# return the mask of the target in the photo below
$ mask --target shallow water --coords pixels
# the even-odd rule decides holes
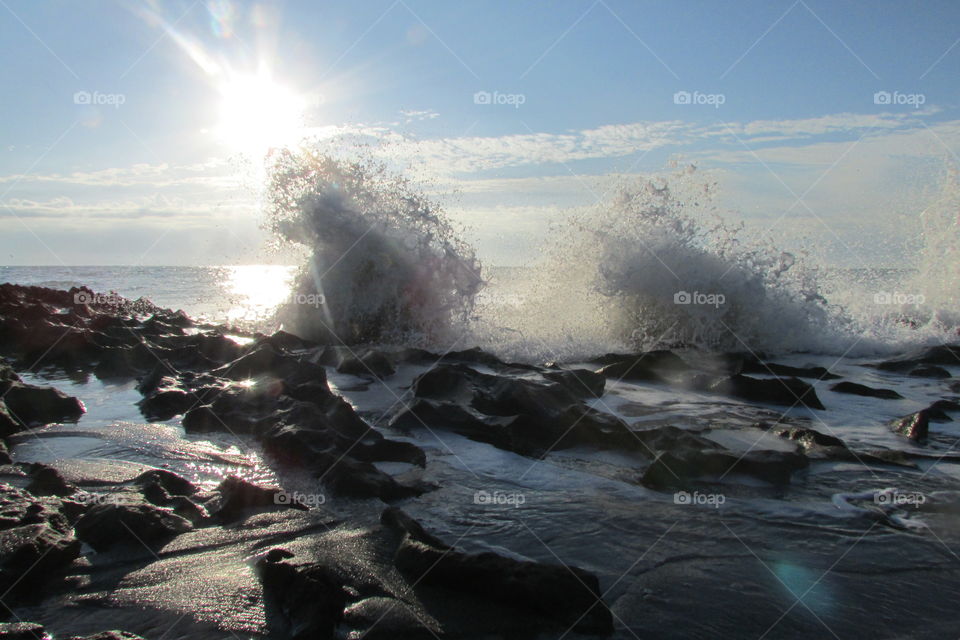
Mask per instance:
[[[401,506],[440,537],[469,551],[489,550],[516,557],[575,565],[596,573],[616,618],[616,637],[782,637],[813,636],[940,637],[952,631],[947,604],[960,594],[960,518],[905,506],[893,514],[915,528],[895,529],[879,518],[880,510],[872,500],[837,501],[836,496],[868,493],[890,487],[926,495],[960,490],[960,465],[951,458],[960,430],[955,423],[933,423],[929,445],[915,445],[890,432],[887,422],[951,395],[944,381],[910,378],[862,367],[864,360],[805,355],[776,359],[783,364],[824,366],[854,382],[897,389],[905,399],[886,400],[838,394],[827,389],[832,381],[815,384],[827,411],[794,408],[786,412],[788,421],[840,437],[856,450],[887,448],[935,455],[917,462],[919,469],[817,460],[784,488],[734,474],[698,482],[699,504],[678,504],[675,493],[654,491],[638,484],[646,459],[627,454],[580,449],[564,450],[537,461],[447,432],[422,428],[399,434],[386,427],[388,417],[410,400],[409,383],[427,368],[405,365],[386,383],[330,371],[330,383],[369,421],[394,439],[409,439],[428,453],[428,466],[421,476],[440,487]],[[252,439],[224,434],[185,435],[177,420],[146,425],[134,404],[140,397],[132,382],[116,383],[43,373],[23,375],[28,382],[53,385],[85,401],[88,411],[77,424],[53,425],[14,437],[14,459],[54,464],[80,485],[129,479],[149,467],[164,467],[210,487],[229,473],[299,491],[318,491],[315,481],[275,466]],[[255,611],[256,582],[238,555],[240,531],[183,535],[164,550],[164,559],[124,573],[110,601],[185,615],[184,637],[225,637],[217,627],[244,634],[259,635],[263,626]],[[752,426],[782,416],[783,408],[754,406],[717,395],[684,391],[658,384],[616,382],[593,407],[616,414],[638,429],[667,423],[696,431],[733,451],[790,449],[793,445]],[[381,507],[374,501],[330,500],[313,518],[335,515],[357,524],[374,522]],[[259,536],[274,526],[281,540],[291,541],[290,530],[310,525],[310,518],[279,516],[275,523],[265,516]],[[24,611],[63,624],[70,618],[45,609]],[[186,555],[166,555],[184,544],[200,550]],[[382,466],[391,472],[406,473],[406,465]],[[154,624],[158,630],[170,621],[161,615]]]

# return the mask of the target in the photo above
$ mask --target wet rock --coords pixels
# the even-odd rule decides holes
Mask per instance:
[[[427,486],[404,486],[369,462],[337,452],[344,451],[349,445],[330,446],[337,439],[326,433],[289,424],[281,424],[266,434],[263,440],[266,451],[284,463],[311,468],[334,493],[351,497],[364,498],[375,497],[388,502],[425,493]],[[380,434],[371,431],[371,444],[383,438]],[[416,462],[423,453],[418,450]]]
[[[885,399],[901,399],[904,397],[894,390],[882,388],[874,388],[864,385],[848,381],[844,381],[831,386],[830,389],[835,392],[870,397]]]
[[[915,442],[921,442],[926,440],[929,432],[929,415],[924,409],[919,412],[906,416],[895,421],[892,425],[893,430],[897,433]]]
[[[603,394],[606,380],[606,376],[586,369],[574,369],[570,370],[548,371],[543,374],[546,379],[562,385],[576,397],[585,398],[600,398]]]
[[[172,472],[162,469],[152,469],[137,476],[133,481],[146,494],[152,492],[154,488],[162,490],[165,496],[192,496],[198,492],[199,488],[188,480]]]
[[[346,604],[346,595],[336,573],[319,564],[293,564],[282,558],[285,554],[267,554],[257,562],[256,569],[264,590],[268,625],[276,636],[298,640],[313,640],[333,638],[337,627],[341,622]]]
[[[517,377],[484,374],[461,364],[441,364],[415,379],[412,388],[417,400],[403,408],[392,418],[391,425],[398,428],[416,428],[421,425],[453,431],[467,437],[528,456],[538,456],[549,450],[585,445],[634,451],[641,447],[625,423],[610,415],[590,408],[564,384],[554,382],[545,384]]]
[[[824,410],[825,408],[811,385],[797,378],[758,379],[743,375],[735,375],[714,383],[710,387],[711,391],[754,402],[766,403],[792,407],[802,405],[813,409]]]
[[[620,380],[658,382],[666,381],[665,374],[688,371],[690,367],[684,360],[669,350],[656,350],[637,355],[614,359],[610,356],[604,357],[605,365],[596,372],[608,378]]]
[[[942,367],[934,365],[925,365],[923,366],[917,367],[909,371],[908,375],[914,377],[941,379],[951,378],[952,374],[947,370]]]
[[[612,614],[603,601],[597,577],[576,567],[517,560],[488,552],[473,554],[461,552],[441,543],[411,522],[408,516],[387,512],[381,521],[401,534],[401,541],[394,558],[394,564],[413,584],[468,594],[479,599],[501,603],[540,616],[546,628],[570,629],[583,633],[608,634],[613,631]]]
[[[157,506],[171,508],[175,514],[188,520],[195,525],[200,524],[208,518],[208,514],[205,508],[192,499],[200,489],[181,476],[162,469],[153,469],[142,474],[133,480],[133,484],[139,488],[142,494],[147,501]]]
[[[77,488],[65,480],[61,473],[56,469],[46,465],[36,463],[31,466],[30,473],[31,481],[27,488],[29,492],[37,496],[68,496],[76,493]]]
[[[213,509],[214,514],[224,521],[234,521],[249,511],[283,507],[306,509],[303,505],[288,500],[286,496],[280,489],[263,487],[256,485],[237,476],[228,476],[214,490],[219,496],[219,507]]]
[[[43,387],[14,382],[7,390],[3,400],[11,416],[23,426],[36,426],[59,422],[68,422],[75,421],[86,411],[83,403],[75,397],[68,396],[62,392],[52,387]]]
[[[824,367],[813,366],[811,367],[797,367],[770,362],[764,363],[758,360],[747,360],[741,372],[741,373],[764,374],[769,374],[780,376],[803,378],[808,378],[818,380],[824,380],[839,379],[841,376],[832,373]]]
[[[77,537],[98,551],[104,551],[116,545],[153,547],[164,543],[176,536],[192,528],[191,522],[167,510],[151,504],[114,504],[109,503],[96,505],[90,509],[77,521],[75,528]]]
[[[960,411],[960,403],[954,400],[948,399],[942,399],[934,402],[924,410],[927,414],[929,422],[938,422],[940,423],[953,422],[953,419],[950,414]]]
[[[791,427],[793,428],[778,429],[774,430],[775,434],[782,438],[788,439],[797,442],[806,449],[817,447],[837,447],[846,448],[846,444],[841,439],[831,435],[825,434],[809,428],[801,427]]]
[[[368,349],[359,354],[349,353],[337,363],[337,372],[361,376],[371,376],[382,379],[394,374],[395,370],[389,359],[381,352],[372,349]]]
[[[793,473],[810,465],[807,459],[803,454],[790,452],[755,450],[740,454],[723,450],[707,450],[681,449],[660,453],[643,474],[641,482],[646,486],[657,488],[676,486],[685,486],[689,480],[702,477],[721,477],[731,473],[745,474],[776,485],[789,485]]]
[[[113,630],[109,631],[105,631],[86,636],[71,636],[65,640],[146,640],[142,637],[135,634],[123,631]]]
[[[161,389],[154,392],[142,400],[138,404],[145,418],[149,421],[166,421],[178,415],[184,414],[198,404],[198,399],[184,391],[177,389]]]
[[[14,623],[0,623],[0,639],[5,640],[45,640],[50,637],[46,632],[42,625],[30,622],[16,622]]]
[[[81,544],[74,536],[68,520],[59,510],[59,502],[55,499],[37,499],[25,491],[0,483],[0,590],[6,603],[19,596],[37,593],[50,578],[60,572],[79,555]],[[5,611],[5,607],[0,607],[0,612]]]
[[[397,598],[382,596],[375,596],[362,599],[349,605],[344,611],[343,622],[347,626],[365,630],[362,636],[365,640],[393,640],[398,637],[407,640],[435,640],[443,635],[443,629],[438,625],[429,624],[423,612],[419,612],[408,603]]]
[[[947,366],[960,364],[960,345],[938,345],[931,347],[924,348],[899,358],[888,360],[872,365],[881,370],[905,373],[922,366],[933,365]]]

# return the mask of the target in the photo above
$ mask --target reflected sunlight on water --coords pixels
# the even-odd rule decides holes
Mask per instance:
[[[290,295],[292,283],[297,267],[285,265],[238,265],[224,267],[224,288],[229,298],[229,309],[226,316],[231,322],[244,321],[257,321],[265,318]]]

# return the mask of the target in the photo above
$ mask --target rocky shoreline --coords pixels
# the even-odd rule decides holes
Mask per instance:
[[[601,356],[587,368],[505,362],[478,349],[439,354],[415,349],[391,350],[311,343],[288,333],[237,335],[222,327],[198,325],[185,314],[111,296],[109,305],[87,288],[65,291],[0,284],[0,404],[0,463],[0,600],[6,621],[0,624],[0,638],[43,638],[48,631],[22,617],[41,601],[59,599],[72,592],[87,594],[84,606],[105,606],[111,585],[133,567],[189,561],[193,551],[216,543],[232,550],[234,566],[249,570],[252,599],[244,605],[265,619],[268,638],[334,638],[347,627],[355,638],[452,638],[547,633],[612,634],[616,622],[597,575],[563,562],[541,563],[491,552],[471,553],[429,531],[405,512],[401,503],[438,489],[418,473],[430,464],[428,453],[412,442],[386,434],[330,388],[328,372],[359,375],[374,385],[389,380],[401,366],[424,367],[384,422],[393,435],[417,430],[453,434],[534,460],[562,450],[582,448],[616,453],[635,461],[635,484],[658,491],[693,489],[701,477],[737,473],[776,486],[790,485],[793,475],[819,459],[907,469],[950,453],[854,448],[835,435],[779,417],[753,426],[786,446],[734,452],[699,434],[665,424],[639,430],[600,408],[608,385],[634,379],[758,404],[829,411],[809,381],[841,379],[825,368],[786,366],[749,353],[703,355],[679,350]],[[223,432],[256,441],[278,467],[299,469],[313,477],[320,493],[361,502],[367,515],[363,523],[297,499],[279,489],[228,475],[216,487],[204,487],[168,470],[153,469],[121,482],[78,487],[51,465],[12,462],[6,448],[11,437],[45,425],[76,421],[84,414],[84,402],[54,389],[26,383],[16,374],[42,367],[91,374],[102,380],[137,380],[140,412],[149,423],[180,417],[187,434]],[[929,424],[947,420],[960,408],[944,366],[960,362],[960,346],[947,344],[873,366],[945,384],[943,399],[888,426],[891,432],[918,446],[938,436]],[[68,614],[59,632],[87,633],[84,640],[141,637],[120,631],[98,632]],[[897,393],[840,380],[831,391],[885,400]],[[876,522],[896,528],[898,522],[879,510]],[[408,471],[388,474],[382,463],[399,463]],[[116,617],[136,625],[135,613]]]

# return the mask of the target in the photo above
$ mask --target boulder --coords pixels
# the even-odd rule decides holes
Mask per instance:
[[[256,569],[263,587],[268,625],[276,636],[295,640],[333,639],[337,627],[341,622],[346,604],[346,595],[336,573],[319,564],[293,564],[287,561],[287,553],[268,553],[257,562]]]
[[[249,511],[286,507],[301,509],[306,509],[303,505],[288,500],[286,495],[282,490],[275,488],[262,487],[236,476],[228,476],[214,490],[219,496],[219,507],[213,509],[213,513],[222,520],[228,522],[236,520]]]
[[[138,405],[145,418],[149,421],[166,421],[178,415],[184,414],[200,402],[196,397],[180,389],[174,388],[160,388],[141,400]]]
[[[830,389],[835,392],[870,397],[885,399],[901,399],[904,397],[894,390],[882,388],[874,388],[864,385],[848,381],[844,381],[831,386]]]
[[[915,442],[922,442],[926,440],[929,432],[929,416],[926,410],[921,411],[908,415],[893,422],[892,427],[895,432]]]
[[[754,402],[758,402],[792,407],[802,405],[813,409],[824,410],[825,408],[811,385],[797,378],[784,378],[764,379],[754,378],[743,375],[736,375],[718,381],[709,386],[711,391]]]
[[[27,491],[37,496],[58,496],[62,497],[71,495],[77,492],[77,488],[65,480],[61,473],[56,469],[46,465],[36,463],[31,465],[30,472],[31,480],[27,487]]]
[[[839,379],[841,376],[832,373],[824,367],[815,366],[807,367],[797,367],[770,362],[766,363],[756,360],[747,360],[745,363],[741,373],[756,374],[769,374],[779,376],[805,378],[820,380],[824,380]]]
[[[585,369],[573,369],[569,370],[548,371],[543,374],[546,379],[562,385],[573,395],[580,398],[599,398],[603,395],[606,379],[605,375]]]
[[[383,524],[395,530],[402,537],[393,563],[413,584],[468,594],[476,598],[501,603],[542,617],[544,627],[595,634],[610,634],[613,630],[613,615],[602,600],[598,577],[576,567],[519,560],[488,552],[472,554],[459,551],[439,542],[404,514],[388,511],[380,518]]]
[[[131,546],[145,546],[152,549],[165,543],[174,537],[191,529],[192,522],[167,510],[148,503],[136,504],[105,503],[93,506],[77,521],[75,528],[77,537],[98,551],[104,551],[118,545]]]
[[[938,379],[944,379],[951,378],[952,374],[947,370],[942,367],[934,365],[922,365],[909,371],[908,375],[914,377],[918,377]],[[960,362],[955,363],[960,365]]]
[[[59,509],[60,503],[56,499],[44,498],[38,499],[24,491],[5,484],[0,484],[0,590],[7,605],[13,598],[23,595],[37,593],[43,583],[62,570],[79,556],[81,544],[74,536],[68,520]]]
[[[665,374],[689,371],[691,367],[681,358],[669,350],[657,350],[626,357],[616,357],[606,356],[603,360],[606,364],[596,372],[608,378],[620,380],[656,382],[666,381]]]
[[[485,374],[461,364],[441,364],[418,377],[411,386],[417,400],[401,408],[391,421],[391,425],[400,428],[416,428],[420,426],[450,430],[470,438],[525,455],[538,457],[548,451],[583,445],[634,451],[641,447],[627,426],[618,418],[591,408],[581,400],[582,396],[571,391],[570,381],[542,383],[514,376]]]
[[[60,422],[70,422],[78,420],[85,411],[83,403],[78,399],[67,395],[52,387],[44,387],[18,383],[12,383],[8,389],[3,400],[12,417],[25,427],[37,426]]]
[[[144,638],[138,635],[124,631],[113,630],[109,631],[105,631],[86,636],[72,636],[67,638],[66,640],[145,640]]]
[[[686,486],[690,480],[702,477],[719,477],[732,473],[743,474],[758,478],[775,485],[789,485],[793,473],[808,466],[809,462],[805,456],[799,453],[762,450],[753,450],[743,454],[722,450],[679,449],[660,453],[643,474],[641,482],[646,486],[657,488],[677,486]]]
[[[337,372],[361,376],[372,376],[381,380],[394,374],[395,370],[389,359],[380,351],[368,349],[359,354],[349,353],[343,357],[337,365]]]
[[[904,373],[919,367],[930,365],[936,365],[947,366],[960,364],[960,345],[938,345],[930,347],[923,348],[901,357],[881,362],[874,365],[877,369]]]

